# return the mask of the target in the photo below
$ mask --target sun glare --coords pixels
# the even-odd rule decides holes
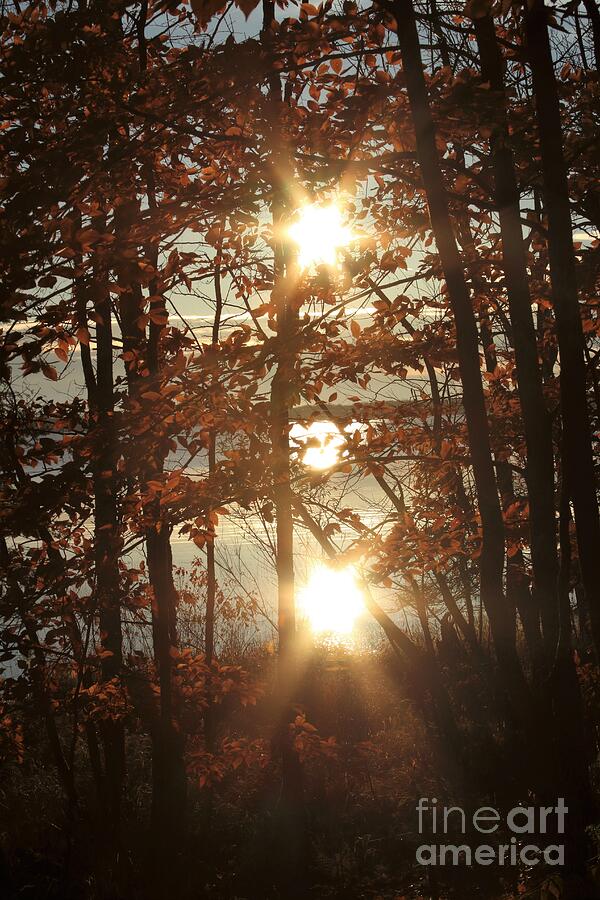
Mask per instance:
[[[301,268],[308,268],[314,265],[323,264],[329,266],[335,266],[338,260],[338,251],[352,240],[352,231],[344,222],[340,208],[335,203],[327,205],[308,204],[301,208],[295,221],[288,229],[289,237],[296,243],[299,252],[298,261]]]
[[[339,462],[342,450],[346,442],[340,431],[333,422],[325,421],[314,421],[307,428],[296,422],[292,427],[290,434],[291,439],[303,450],[301,458],[303,463],[308,467],[319,470],[325,470],[332,467]]]
[[[300,615],[305,618],[313,633],[320,636],[347,636],[352,632],[356,622],[364,610],[364,597],[356,579],[356,573],[353,567],[338,569],[323,565],[314,570],[304,588],[300,591],[298,601]]]

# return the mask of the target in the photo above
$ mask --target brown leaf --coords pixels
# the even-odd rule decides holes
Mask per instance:
[[[244,14],[247,19],[254,9],[258,6],[259,0],[237,0],[237,5]]]
[[[42,364],[42,371],[45,377],[53,381],[58,381],[58,375],[56,369],[52,366],[48,364]]]
[[[226,8],[226,4],[220,0],[191,0],[192,11],[196,16],[201,26],[206,26],[213,16],[221,12]]]

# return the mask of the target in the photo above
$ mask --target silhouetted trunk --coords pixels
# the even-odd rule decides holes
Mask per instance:
[[[155,519],[146,532],[146,543],[149,580],[153,590],[153,644],[155,661],[158,671],[160,694],[160,713],[153,740],[152,815],[153,845],[157,869],[155,889],[158,896],[167,895],[173,883],[173,872],[169,871],[185,830],[185,815],[187,784],[183,758],[184,735],[177,726],[173,681],[174,665],[173,652],[177,645],[175,618],[177,595],[173,580],[170,530],[160,514],[157,506],[152,505],[145,513]]]
[[[81,332],[79,345],[82,367],[88,398],[88,407],[93,411],[96,405],[96,382],[89,339]],[[85,276],[78,274],[74,279],[73,289],[78,330],[88,331],[88,315]],[[81,270],[83,262],[82,254],[78,254],[74,259],[74,268]],[[77,214],[74,227],[77,231],[82,227],[81,214]]]
[[[435,572],[435,579],[438,586],[445,605],[452,618],[453,622],[457,626],[474,658],[481,663],[486,662],[484,651],[477,639],[477,635],[474,626],[464,616],[458,606],[446,577],[443,573]]]
[[[90,417],[90,427],[93,427],[92,419],[97,410],[97,385],[90,344],[86,281],[82,275],[77,275],[74,281],[74,297],[80,341],[79,343],[82,367],[87,394]],[[91,769],[96,787],[99,802],[102,806],[106,802],[105,782],[96,727],[92,720],[86,719],[83,727],[85,732]],[[86,648],[83,643],[76,618],[71,612],[64,613],[67,624],[74,656],[84,670],[82,685],[86,689],[92,684],[92,674],[90,668],[85,666]],[[83,257],[78,255],[74,261],[75,269],[82,269]],[[81,214],[76,217],[75,229],[82,228]],[[105,228],[105,218],[94,223]],[[51,554],[52,542],[48,540],[47,545]]]
[[[290,347],[294,332],[296,315],[293,308],[292,283],[289,270],[289,254],[283,244],[280,230],[285,220],[287,183],[286,178],[292,179],[288,158],[281,134],[281,117],[284,105],[281,77],[272,60],[269,78],[270,114],[272,122],[272,160],[273,182],[272,218],[274,233],[274,286],[272,297],[276,305],[276,367],[271,383],[270,408],[271,468],[276,525],[276,565],[278,592],[278,706],[280,711],[274,739],[274,751],[282,765],[282,786],[278,819],[282,874],[287,896],[304,896],[307,859],[307,840],[302,766],[293,743],[290,725],[295,719],[294,702],[298,686],[294,589],[292,496],[290,480],[289,408],[292,400],[295,363],[294,354]],[[266,53],[271,54],[272,24],[275,19],[275,6],[272,0],[263,0],[263,24],[262,41]]]
[[[561,791],[569,809],[564,836],[557,836],[565,842],[565,900],[577,900],[581,897],[595,897],[598,893],[587,882],[587,853],[585,828],[595,817],[593,796],[589,776],[589,757],[585,732],[582,701],[578,677],[574,663],[571,635],[570,588],[571,558],[571,543],[569,523],[571,518],[568,485],[563,483],[560,508],[560,573],[559,580],[560,614],[559,640],[551,678],[556,720],[556,748],[561,778]]]
[[[578,47],[580,55],[581,63],[584,69],[588,70],[589,66],[588,65],[587,56],[584,45],[578,4],[575,4],[573,11],[573,15],[575,26]]]
[[[507,120],[504,87],[504,65],[497,41],[493,19],[488,15],[473,20],[480,54],[482,76],[496,94],[498,102],[495,108],[499,123],[493,130],[490,142],[495,186],[495,197],[500,223],[505,279],[512,329],[518,385],[527,451],[527,479],[530,513],[530,540],[533,577],[533,597],[536,613],[520,610],[523,623],[533,637],[533,619],[539,609],[541,614],[547,659],[551,660],[555,651],[558,635],[558,606],[556,589],[558,572],[554,499],[554,461],[551,418],[545,404],[529,290],[526,252],[522,234],[519,187],[516,179]],[[521,588],[517,583],[516,590],[521,594]]]
[[[291,365],[284,343],[289,336],[286,332],[285,313],[279,321],[278,335],[281,341],[276,373],[273,378],[271,392],[271,422],[272,464],[276,518],[276,537],[277,557],[279,649],[282,666],[286,668],[292,661],[295,648],[295,619],[293,553],[293,522],[290,481],[289,410],[288,406]]]
[[[210,667],[214,658],[215,644],[215,610],[217,586],[215,548],[216,532],[212,522],[206,545],[206,565],[207,569],[205,627],[204,642],[206,663]],[[214,276],[215,302],[215,312],[212,330],[212,346],[216,349],[218,345],[223,303],[220,260],[217,260]],[[211,694],[209,694],[204,712],[204,733],[207,747],[212,750],[214,746],[216,731],[216,708]],[[212,484],[216,470],[217,432],[214,425],[209,429],[208,442],[208,470],[209,484]],[[208,794],[207,811],[212,811],[212,795]],[[216,254],[221,254],[221,243],[219,242]]]
[[[541,685],[545,673],[547,669],[540,626],[539,605],[533,603],[529,580],[526,574],[523,553],[520,548],[508,547],[506,573],[506,590],[507,600],[511,609],[518,611],[527,645],[532,659],[534,679],[537,686]],[[511,467],[507,461],[495,455],[495,466],[504,515],[516,500]],[[494,373],[497,367],[497,357],[487,313],[480,311],[480,329],[487,372]],[[552,654],[548,659],[548,664],[553,659]],[[555,641],[559,634],[556,630]]]
[[[279,656],[284,669],[294,652],[295,632],[294,576],[293,569],[293,521],[290,480],[289,407],[293,393],[294,355],[289,351],[294,329],[293,297],[288,296],[291,280],[286,270],[288,253],[283,245],[281,231],[285,218],[284,180],[287,163],[281,142],[278,119],[283,105],[280,76],[275,70],[270,77],[270,93],[274,132],[273,165],[274,175],[272,210],[274,236],[274,280],[273,299],[276,305],[277,339],[276,366],[271,385],[270,410],[273,482],[276,517],[277,549]],[[274,4],[269,0],[263,0],[263,38],[268,48],[271,24],[274,20]]]
[[[215,602],[216,598],[215,540],[214,528],[208,538],[206,546],[207,574],[207,590],[205,624],[205,657],[208,665],[212,662],[214,651]],[[211,430],[209,435],[208,458],[208,464],[209,478],[214,475],[216,460],[216,436],[214,430]]]
[[[117,260],[115,267],[120,294],[118,307],[119,313],[125,365],[130,397],[135,399],[141,376],[142,355],[146,349],[146,329],[140,319],[145,304],[139,278],[137,248],[131,237],[131,231],[140,216],[140,204],[136,197],[123,197],[114,212]]]
[[[527,696],[526,685],[516,652],[512,618],[503,594],[504,530],[491,453],[485,403],[479,361],[478,335],[474,313],[450,219],[446,192],[436,145],[435,130],[428,100],[413,6],[408,0],[402,0],[393,6],[403,63],[404,76],[416,135],[417,155],[427,198],[430,216],[456,326],[457,348],[463,391],[463,399],[471,456],[482,524],[482,545],[480,559],[480,590],[490,622],[499,666],[505,687],[517,709],[521,710],[521,719],[525,718],[524,701]]]
[[[506,579],[507,598],[518,612],[527,646],[531,657],[535,684],[539,687],[542,683],[544,676],[553,657],[546,658],[542,639],[536,605],[532,603],[532,593],[523,552],[520,547],[511,547],[507,556]],[[516,502],[511,465],[502,459],[496,463],[498,482],[502,499],[503,508],[505,512]]]
[[[284,840],[286,890],[290,896],[302,896],[302,888],[299,880],[306,864],[306,824],[304,820],[303,776],[301,763],[293,745],[290,724],[295,719],[294,704],[298,688],[298,667],[294,589],[292,492],[290,482],[289,408],[293,392],[294,358],[289,348],[294,326],[289,297],[285,296],[290,282],[281,272],[275,274],[275,294],[278,304],[277,327],[277,362],[271,385],[270,408],[271,466],[276,527],[276,566],[278,593],[278,701],[280,716],[274,743],[274,749],[282,764],[282,788],[280,804],[280,820],[281,836]],[[277,228],[278,220],[274,214],[274,227]]]
[[[114,418],[113,344],[110,296],[108,290],[108,273],[100,262],[95,262],[93,296],[96,315],[96,379],[97,451],[94,463],[94,493],[96,596],[102,648],[101,677],[104,682],[119,682],[122,669],[122,645],[121,600],[118,563],[121,547],[118,520],[116,475],[118,446]],[[122,722],[106,718],[100,727],[105,756],[106,800],[113,833],[111,837],[117,846],[125,763],[124,728]],[[106,229],[104,221],[95,223],[95,227],[103,233]]]
[[[592,31],[593,39],[595,64],[596,70],[600,70],[600,11],[596,0],[582,0],[585,9],[589,19]]]
[[[548,247],[552,296],[560,356],[560,390],[563,433],[562,470],[573,503],[582,579],[588,605],[596,652],[600,652],[600,527],[588,411],[583,329],[579,310],[567,171],[563,150],[559,99],[547,26],[547,10],[542,0],[536,0],[524,8],[528,55],[532,74],[542,165],[544,202],[548,228]]]
[[[157,896],[168,896],[175,883],[172,868],[185,831],[187,783],[184,761],[184,735],[178,725],[174,681],[174,652],[178,645],[176,616],[178,597],[174,582],[171,542],[171,526],[157,498],[144,504],[144,516],[146,523],[146,545],[149,581],[153,591],[152,618],[154,659],[157,667],[160,692],[160,712],[153,740],[152,811],[153,848],[156,873],[153,889]],[[158,248],[154,244],[147,247],[145,253],[155,273],[148,286],[152,301],[146,357],[149,378],[155,390],[160,390],[161,351],[161,337],[168,318],[162,284],[157,273],[158,263]],[[147,482],[162,476],[168,447],[160,422],[153,430],[147,463],[142,469],[142,481]],[[156,210],[156,203],[153,172],[149,168],[146,174],[149,206],[151,211]],[[134,293],[128,302],[136,304]]]
[[[205,655],[208,665],[212,662],[214,651],[214,640],[216,585],[215,550],[215,534],[214,528],[206,546],[207,560],[207,593],[205,627]],[[223,303],[221,287],[221,269],[218,263],[215,268],[214,282],[215,294],[215,313],[212,331],[212,343],[215,348],[218,344]],[[214,426],[209,430],[208,459],[208,467],[209,481],[214,477],[216,468],[216,451],[217,435]],[[221,253],[220,244],[216,252]]]

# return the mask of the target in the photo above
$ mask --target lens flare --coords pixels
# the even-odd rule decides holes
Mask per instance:
[[[338,569],[323,565],[314,570],[304,588],[298,593],[298,614],[306,620],[312,632],[317,635],[346,636],[352,632],[356,622],[364,610],[364,598],[357,581],[356,573],[353,567]]]
[[[309,268],[320,264],[333,267],[337,264],[339,250],[350,243],[353,238],[352,230],[344,223],[342,213],[336,204],[323,205],[308,204],[300,209],[296,221],[288,228],[288,235],[298,246],[298,262],[301,268]]]

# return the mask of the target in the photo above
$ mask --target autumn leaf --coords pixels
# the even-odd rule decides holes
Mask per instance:
[[[213,16],[221,12],[225,9],[227,4],[221,0],[191,0],[191,7],[201,26],[205,27]]]
[[[51,365],[44,363],[41,368],[43,373],[45,377],[53,381],[58,381],[58,374],[55,368]]]
[[[237,4],[239,8],[244,14],[247,19],[252,12],[259,4],[260,0],[236,0]]]

